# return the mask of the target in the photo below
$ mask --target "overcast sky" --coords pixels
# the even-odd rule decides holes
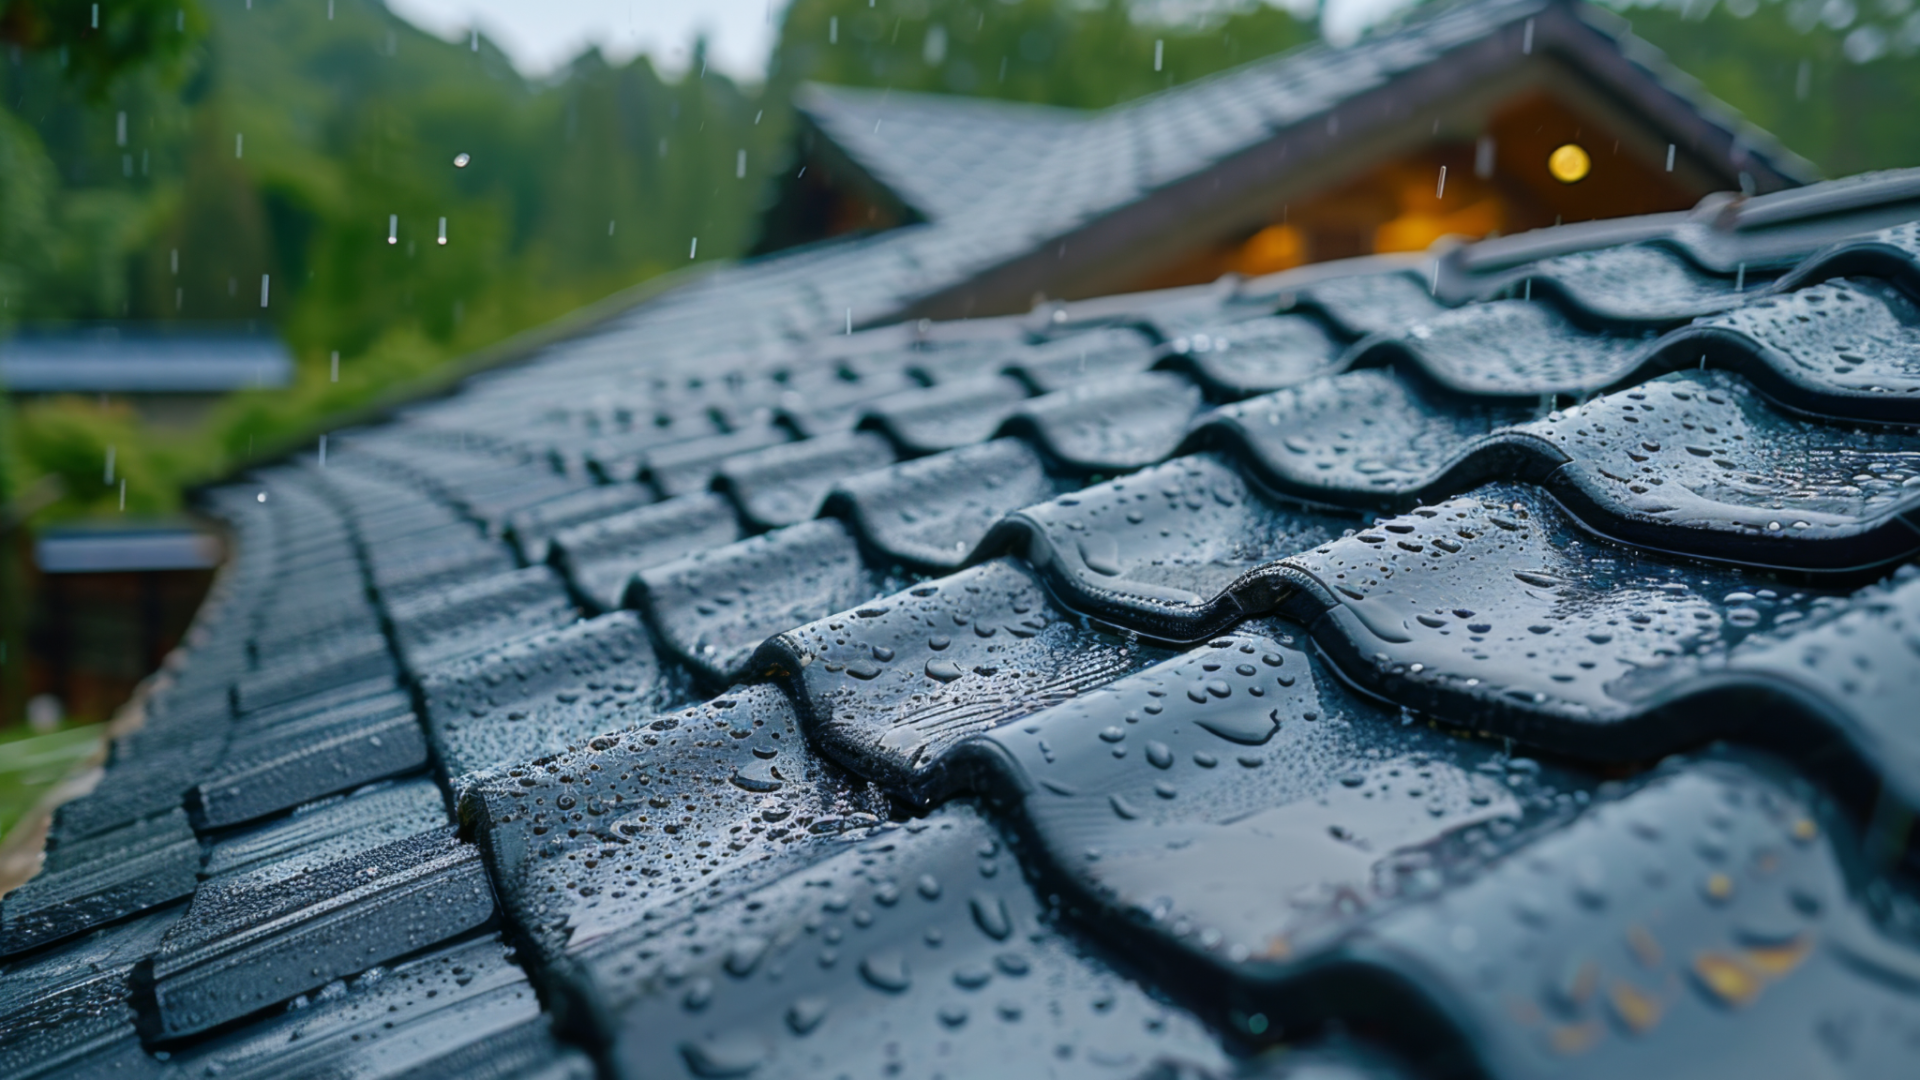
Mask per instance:
[[[652,54],[661,67],[677,71],[685,65],[688,47],[697,32],[707,33],[711,65],[738,78],[758,79],[763,72],[786,0],[388,0],[391,8],[414,23],[447,39],[463,39],[474,25],[501,47],[526,75],[543,75],[568,61],[589,44],[598,44],[612,59],[623,60],[643,51]],[[1328,0],[1328,31],[1336,40],[1349,36],[1365,23],[1406,5],[1407,0]]]

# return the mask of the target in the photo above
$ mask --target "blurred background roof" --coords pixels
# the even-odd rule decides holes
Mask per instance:
[[[265,327],[139,323],[104,323],[73,326],[26,326],[0,344],[0,385],[14,393],[218,393],[245,388],[285,387],[293,372],[292,355],[275,334]]]

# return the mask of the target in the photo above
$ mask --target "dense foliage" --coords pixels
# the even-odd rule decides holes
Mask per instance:
[[[1311,41],[1314,29],[1281,9],[1257,3],[1222,8],[1214,15],[1167,27],[1143,20],[1127,4],[1114,0],[1081,3],[1070,0],[873,0],[796,0],[788,11],[770,68],[770,89],[777,93],[802,78],[847,85],[980,96],[1092,109],[1105,107]]]
[[[1832,177],[1875,169],[1920,166],[1920,20],[1920,5],[1913,0],[1698,0],[1684,4],[1622,8],[1635,33],[1661,48],[1676,66]]]
[[[297,353],[300,374],[294,391],[239,395],[198,435],[144,430],[123,407],[71,399],[20,408],[13,434],[15,483],[51,471],[66,480],[65,512],[117,509],[118,493],[100,484],[102,454],[113,444],[128,476],[128,511],[159,511],[176,503],[180,485],[310,429],[319,417],[367,399],[385,386],[684,262],[690,236],[704,233],[715,256],[741,247],[752,222],[753,183],[734,177],[737,151],[763,162],[770,146],[753,97],[721,78],[665,79],[644,59],[615,69],[590,52],[550,85],[530,85],[482,38],[450,44],[418,31],[368,0],[209,0],[204,36],[188,20],[156,61],[124,72],[76,78],[63,44],[17,50],[0,75],[6,108],[0,123],[0,316],[31,319],[271,320]],[[272,279],[270,306],[260,306],[260,277]]]

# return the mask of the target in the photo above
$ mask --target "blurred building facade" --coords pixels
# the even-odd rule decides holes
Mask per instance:
[[[197,423],[222,396],[248,388],[282,389],[291,382],[294,365],[291,353],[276,335],[258,324],[168,323],[116,322],[22,327],[0,344],[0,386],[15,398],[68,394],[100,397],[130,403],[144,421],[181,428]]]
[[[206,591],[224,550],[219,536],[195,521],[182,519],[126,525],[77,525],[42,529],[33,539],[26,588],[33,601],[27,628],[28,658],[25,690],[29,702],[46,717],[104,719],[129,697],[136,686],[179,643]]]
[[[1495,0],[1456,6],[1399,32],[1381,34],[1341,50],[1319,43],[1098,113],[940,96],[809,86],[799,96],[798,162],[762,225],[763,252],[857,232],[947,228],[980,259],[971,272],[919,305],[931,317],[1024,311],[1035,295],[1064,299],[1206,282],[1230,272],[1257,275],[1327,260],[1425,249],[1443,236],[1478,239],[1548,226],[1689,209],[1711,193],[1761,194],[1814,180],[1814,167],[1713,99],[1608,11],[1561,0]],[[978,250],[1013,207],[1052,211],[988,253]]]
[[[24,639],[25,662],[7,680],[0,702],[9,724],[28,716],[44,725],[53,718],[102,719],[111,713],[180,638],[205,592],[221,553],[218,538],[188,519],[26,529],[23,521],[59,491],[32,490],[18,493],[4,520],[10,606],[23,599],[7,637]],[[293,359],[281,340],[258,323],[168,324],[119,322],[22,326],[0,344],[0,385],[14,401],[66,395],[131,407],[143,422],[163,430],[183,431],[197,424],[226,396],[241,389],[283,389],[292,379]],[[110,453],[101,463],[103,485],[121,482]]]

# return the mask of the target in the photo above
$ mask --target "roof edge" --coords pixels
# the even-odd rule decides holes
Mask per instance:
[[[459,392],[472,377],[533,359],[546,348],[573,339],[669,293],[688,287],[733,264],[736,260],[717,260],[657,275],[444,364],[430,372],[388,388],[366,403],[328,416],[228,466],[218,474],[189,486],[186,500],[192,504],[205,489],[229,482],[247,472],[281,460],[327,433],[391,420],[399,410]]]

